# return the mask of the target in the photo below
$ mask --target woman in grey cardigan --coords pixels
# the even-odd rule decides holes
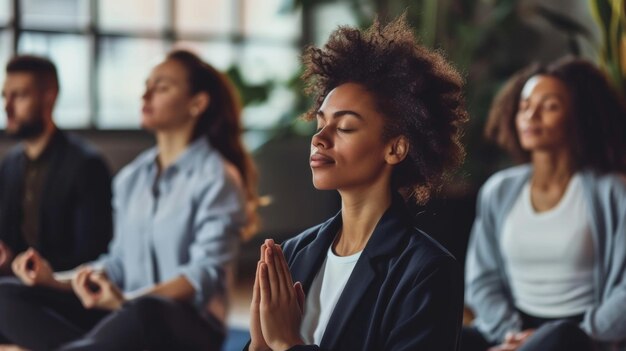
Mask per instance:
[[[566,58],[547,67],[533,66],[515,75],[494,100],[486,127],[486,136],[511,153],[522,165],[499,172],[489,179],[479,193],[476,218],[471,236],[466,267],[466,303],[476,314],[474,325],[463,330],[462,350],[518,351],[595,350],[626,350],[626,191],[626,183],[619,173],[624,171],[626,162],[626,108],[623,101],[610,87],[604,75],[587,61]]]

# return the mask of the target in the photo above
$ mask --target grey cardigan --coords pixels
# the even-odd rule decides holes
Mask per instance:
[[[477,212],[470,239],[466,265],[466,303],[477,315],[475,325],[490,342],[502,342],[506,331],[520,331],[522,322],[515,306],[510,287],[508,275],[500,250],[499,242],[504,222],[511,208],[531,174],[532,170],[531,165],[523,165],[501,171],[492,176],[483,186],[478,195]],[[589,170],[581,171],[584,190],[590,214],[595,253],[594,276],[594,306],[588,309],[585,313],[581,328],[596,341],[598,348],[626,351],[626,182],[619,175],[613,174],[602,175]]]

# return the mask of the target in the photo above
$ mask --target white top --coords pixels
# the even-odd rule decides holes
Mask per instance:
[[[510,274],[512,291],[517,308],[526,313],[538,317],[551,318],[566,317],[580,314],[593,305],[593,276],[594,248],[589,216],[584,196],[580,175],[576,174],[571,179],[563,196],[557,205],[548,211],[537,213],[531,204],[530,182],[525,185],[504,223],[502,237],[500,244],[506,268]]]
[[[303,341],[307,344],[320,344],[329,320],[337,302],[360,256],[361,252],[348,256],[342,257],[333,254],[332,245],[329,249],[325,260],[315,277],[306,298],[303,319],[300,330]]]

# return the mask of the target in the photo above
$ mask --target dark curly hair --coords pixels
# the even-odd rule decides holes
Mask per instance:
[[[421,203],[425,202],[433,190],[438,190],[445,180],[463,161],[465,154],[461,141],[461,126],[468,118],[462,93],[463,79],[439,52],[432,51],[417,43],[416,39],[403,14],[387,25],[382,25],[378,20],[366,31],[348,27],[340,27],[332,33],[326,45],[322,48],[308,47],[303,56],[305,70],[302,77],[306,86],[305,92],[315,97],[315,102],[303,117],[308,120],[313,120],[326,95],[337,86],[348,82],[362,85],[375,96],[377,108],[386,118],[385,129],[382,134],[385,140],[401,135],[405,136],[409,142],[409,152],[405,160],[395,167],[392,176],[392,186],[397,190]]]
[[[600,172],[626,171],[626,104],[611,86],[606,77],[595,65],[583,59],[567,57],[546,66],[534,64],[520,71],[510,78],[493,100],[485,129],[485,137],[503,148],[519,163],[530,162],[530,153],[521,148],[515,122],[522,90],[527,81],[533,76],[544,75],[559,79],[567,88],[571,96],[573,120],[572,151],[575,156],[577,169],[590,168]]]

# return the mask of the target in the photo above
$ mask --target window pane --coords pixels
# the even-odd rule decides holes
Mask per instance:
[[[118,39],[108,38],[101,41],[101,55],[98,69],[99,83],[99,108],[97,124],[103,128],[139,128],[141,109],[141,97],[144,91],[145,82],[151,69],[164,58],[165,46],[161,40],[139,39]]]
[[[243,77],[248,82],[254,84],[273,80],[285,82],[297,74],[300,64],[299,59],[300,51],[294,47],[288,46],[253,44],[248,43],[243,47],[239,64]]]
[[[301,36],[301,11],[299,7],[297,11],[290,11],[289,1],[279,0],[266,0],[262,1],[256,0],[243,0],[244,24],[244,36],[264,37],[272,39],[289,40],[298,40]]]
[[[235,57],[235,50],[233,46],[230,42],[208,42],[186,41],[180,41],[175,43],[175,48],[180,49],[187,49],[199,55],[218,70],[225,71],[234,65]]]
[[[7,63],[11,56],[11,31],[0,31],[0,86],[4,85],[5,75],[5,68]],[[0,128],[5,128],[6,124],[6,114],[4,108],[0,108]]]
[[[8,23],[11,18],[11,11],[12,7],[11,4],[11,0],[0,0],[0,25],[5,25]]]
[[[89,47],[87,39],[83,36],[78,35],[58,34],[53,35],[24,32],[20,37],[18,48],[20,54],[33,54],[48,57],[56,64],[60,82],[60,93],[54,113],[56,123],[61,127],[72,128],[87,127],[89,123]]]
[[[220,34],[228,34],[234,31],[236,24],[236,16],[233,5],[237,3],[232,0],[184,0],[176,2],[176,16],[175,21],[176,25],[176,29],[183,33]]]
[[[151,30],[155,31],[162,30],[165,24],[166,13],[163,0],[101,0],[98,1],[99,17],[99,23],[102,29],[107,30]]]
[[[243,111],[243,115],[244,127],[252,129],[271,129],[277,126],[282,121],[288,119],[293,120],[292,115],[296,100],[295,92],[283,86],[280,86],[273,89],[270,93],[268,100],[259,104],[253,104],[245,107]]]
[[[336,3],[327,3],[316,5],[313,12],[314,34],[314,41],[318,47],[326,43],[330,34],[340,25],[357,26],[358,23],[350,4],[345,2],[338,2]]]
[[[85,0],[21,0],[21,9],[23,25],[28,28],[70,27],[71,28],[82,27],[86,25],[88,21],[88,8],[89,2]]]

